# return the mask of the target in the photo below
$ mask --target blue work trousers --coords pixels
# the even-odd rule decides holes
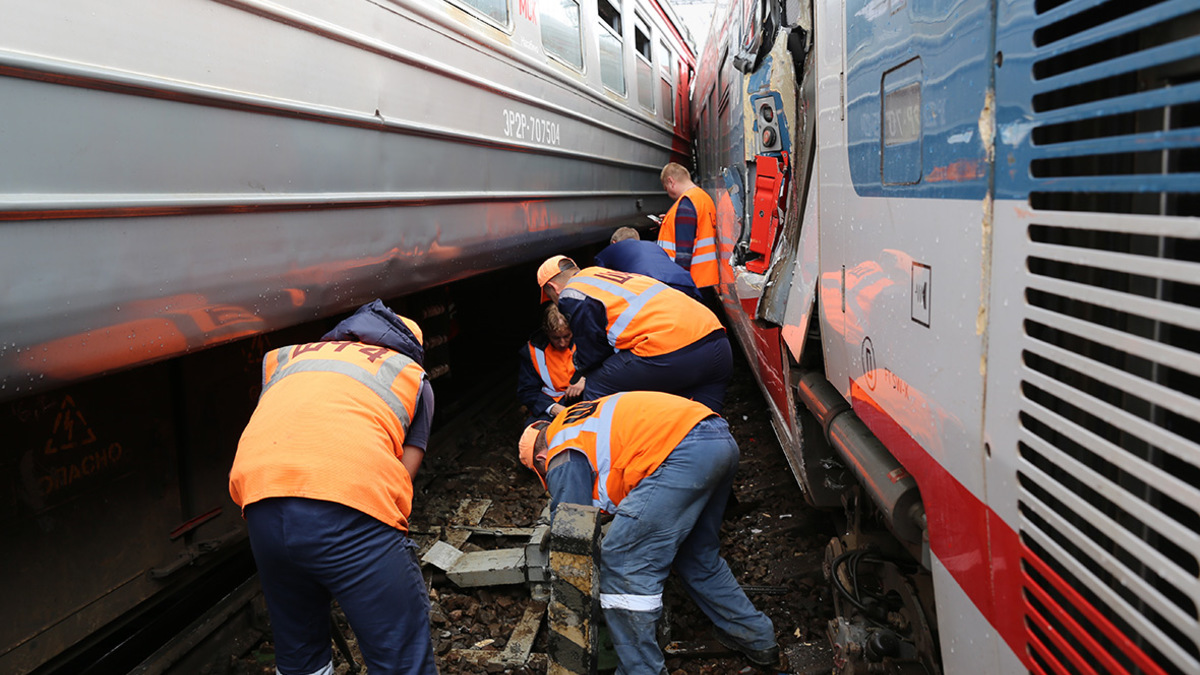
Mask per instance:
[[[651,475],[642,480],[619,504],[612,524],[601,545],[601,604],[619,661],[618,675],[666,674],[664,658],[655,638],[655,625],[662,613],[662,592],[672,564],[692,599],[718,628],[749,649],[767,649],[776,644],[772,621],[752,605],[720,554],[719,529],[740,454],[724,419],[712,416],[698,424]]]
[[[623,350],[606,359],[600,367],[587,376],[582,400],[591,400],[614,393],[629,391],[658,391],[675,394],[704,404],[716,413],[721,414],[727,386],[732,374],[732,351],[725,331],[718,331],[690,345],[664,355],[644,357]]]
[[[331,598],[336,598],[353,629],[371,675],[436,675],[430,633],[430,605],[413,542],[402,532],[356,510],[337,503],[299,498],[272,498],[246,505],[245,512],[251,543],[272,624],[276,654],[276,666],[280,675],[308,675],[324,671],[332,663],[330,613]]]

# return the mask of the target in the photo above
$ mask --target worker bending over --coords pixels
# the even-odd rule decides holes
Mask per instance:
[[[658,280],[698,301],[703,301],[700,293],[688,272],[674,263],[664,250],[655,243],[641,240],[638,231],[631,227],[621,227],[612,234],[610,245],[594,256],[595,265],[604,268],[647,276]]]
[[[542,326],[523,347],[519,355],[518,386],[518,399],[527,409],[526,425],[536,420],[549,420],[565,407],[562,403],[570,403],[579,399],[584,387],[584,378],[577,377],[573,360],[575,349],[571,330],[566,319],[554,304],[547,304],[543,314]]]
[[[669,570],[674,567],[690,596],[715,625],[718,639],[727,647],[738,650],[756,665],[769,666],[777,662],[778,649],[771,620],[752,605],[720,554],[719,530],[740,454],[726,421],[701,404],[666,393],[633,391],[575,404],[547,423],[539,421],[527,427],[519,442],[520,461],[536,472],[550,492],[552,513],[560,503],[593,505],[615,516],[600,546],[600,604],[620,663],[618,675],[666,674],[655,628],[662,612],[662,593]]]
[[[692,181],[690,173],[681,165],[673,162],[667,164],[661,171],[660,178],[664,189],[674,203],[662,220],[657,242],[678,265],[689,272],[697,288],[701,289],[716,285],[719,280],[716,233],[716,209],[710,196]]]
[[[239,442],[230,477],[230,495],[243,510],[273,629],[277,670],[282,675],[332,674],[330,600],[335,597],[350,622],[372,675],[397,674],[428,675],[436,673],[429,630],[430,604],[413,544],[406,533],[413,495],[413,480],[425,453],[435,401],[423,367],[420,327],[374,300],[337,325],[318,342],[275,349],[264,356],[262,396]]]
[[[652,278],[598,267],[579,269],[571,259],[560,255],[548,259],[539,267],[537,279],[545,297],[552,299],[567,318],[575,339],[575,370],[586,378],[582,399],[587,400],[622,391],[646,390],[663,391],[700,401],[716,413],[721,411],[728,382],[732,373],[732,352],[724,329],[714,314],[700,303]]]

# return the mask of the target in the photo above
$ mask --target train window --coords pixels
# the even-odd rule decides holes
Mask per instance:
[[[605,86],[621,95],[625,95],[625,75],[622,38],[622,26],[620,12],[610,0],[598,0],[598,10],[600,18],[599,49],[602,81]]]
[[[648,62],[652,61],[651,41],[649,35],[649,30],[640,16],[635,16],[635,48],[639,55]]]
[[[921,102],[922,62],[919,56],[885,73],[882,80],[881,113],[881,151],[880,155],[882,183],[886,185],[916,184],[920,182],[923,171]]]
[[[727,71],[728,61],[728,51],[724,50],[720,59],[717,71],[717,89],[720,99],[727,105],[729,93],[728,91],[729,79],[729,75]]]
[[[580,28],[580,8],[577,0],[543,0],[540,16],[542,44],[547,53],[580,70],[583,68],[582,42]]]
[[[674,123],[674,89],[673,84],[674,80],[672,71],[673,59],[669,46],[664,42],[660,42],[659,53],[659,64],[661,73],[663,112],[664,120]]]
[[[674,123],[674,92],[672,84],[669,79],[665,78],[661,82],[662,86],[663,112],[665,120]]]
[[[652,61],[652,42],[649,36],[649,32],[640,16],[635,16],[634,28],[635,40],[638,100],[643,107],[652,113],[655,109],[654,75]]]
[[[490,20],[501,26],[507,26],[509,21],[508,4],[508,0],[454,0],[454,4],[458,4],[463,5],[485,18]]]
[[[622,26],[620,9],[610,0],[598,0],[598,13],[600,17],[601,23],[611,29],[619,38],[622,34]]]
[[[710,150],[709,157],[709,165],[713,168],[713,176],[718,168],[718,163],[721,151],[717,144],[718,130],[717,126],[718,120],[718,102],[716,89],[710,89],[708,97],[708,106],[707,127],[704,132],[708,138]]]

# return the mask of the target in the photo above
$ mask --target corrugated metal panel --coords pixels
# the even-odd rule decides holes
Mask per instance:
[[[1194,0],[1033,0],[1034,49],[1030,64],[1031,136],[1015,152],[1029,169],[1031,214],[1026,222],[1024,303],[1017,472],[1028,637],[1032,667],[1047,672],[1200,672],[1200,403],[1200,223],[1200,86],[1200,10]]]

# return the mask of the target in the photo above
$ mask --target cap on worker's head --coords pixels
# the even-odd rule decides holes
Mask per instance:
[[[543,302],[549,300],[544,290],[545,284],[556,276],[561,272],[561,262],[564,260],[574,263],[571,259],[563,255],[556,255],[543,262],[538,269],[537,274],[537,280],[538,286],[542,289],[541,300]]]
[[[520,461],[528,468],[536,471],[534,464],[534,451],[537,437],[540,431],[548,425],[547,422],[538,420],[532,423],[523,431],[518,444]]]
[[[423,334],[418,324],[414,320],[396,313],[397,317],[409,328],[419,344],[423,346]]]

